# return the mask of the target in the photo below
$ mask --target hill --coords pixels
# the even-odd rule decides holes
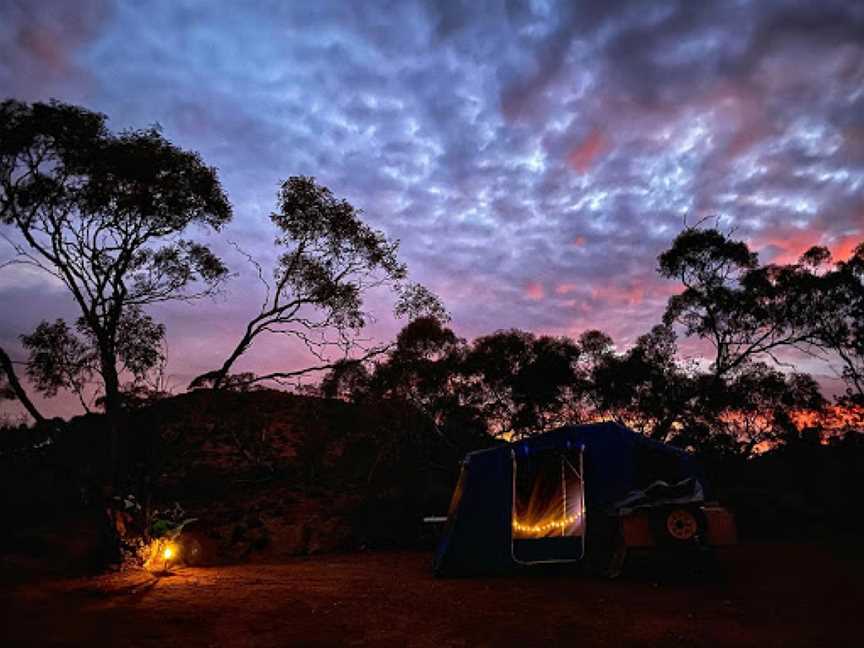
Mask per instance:
[[[196,519],[187,529],[201,544],[206,562],[221,562],[372,547],[396,547],[415,543],[422,537],[421,516],[446,510],[461,451],[441,442],[422,415],[406,405],[388,401],[366,406],[272,390],[242,392],[199,390],[155,402],[129,412],[122,450],[123,470],[115,525],[122,533],[142,530],[161,518]],[[110,540],[101,529],[105,487],[109,480],[106,421],[100,414],[77,417],[59,430],[20,430],[3,438],[2,453],[4,507],[15,521],[13,532],[4,540],[5,554],[32,553],[57,566],[78,563],[98,564]],[[67,550],[70,534],[78,538],[77,546]]]

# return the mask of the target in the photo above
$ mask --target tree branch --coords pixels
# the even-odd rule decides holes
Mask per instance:
[[[36,422],[38,424],[44,423],[46,419],[39,411],[30,399],[17,377],[11,360],[8,355],[2,347],[0,347],[0,368],[2,368],[5,374],[10,387],[17,398]]]

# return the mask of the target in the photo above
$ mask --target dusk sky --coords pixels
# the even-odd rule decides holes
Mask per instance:
[[[215,244],[237,276],[219,299],[153,310],[168,327],[169,372],[176,387],[219,364],[261,298],[252,268],[224,242],[234,241],[267,264],[276,251],[269,219],[280,179],[309,174],[365,212],[366,221],[398,240],[412,276],[439,294],[452,314],[455,332],[469,338],[506,327],[573,336],[593,326],[609,331],[622,349],[659,320],[667,299],[680,287],[656,275],[656,257],[683,227],[705,218],[753,244],[762,261],[790,262],[813,243],[826,245],[841,259],[864,237],[864,2],[645,2],[270,2],[127,2],[3,0],[0,4],[0,96],[30,101],[56,98],[106,113],[114,130],[160,123],[167,138],[217,167],[236,214],[233,222]],[[22,357],[17,337],[45,319],[77,317],[72,302],[45,277],[16,268],[0,271],[0,344]],[[279,370],[303,362],[297,350],[260,341],[237,370]],[[400,325],[387,318],[387,302],[376,303],[375,337],[388,340]],[[61,399],[44,408],[50,415],[75,413],[74,403]]]

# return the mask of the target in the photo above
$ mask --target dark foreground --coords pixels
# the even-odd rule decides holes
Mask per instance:
[[[214,568],[179,568],[173,575],[157,579],[142,573],[115,574],[92,578],[59,579],[5,585],[0,593],[0,614],[4,615],[0,645],[7,646],[365,646],[653,646],[861,646],[864,614],[864,564],[851,547],[830,548],[823,545],[753,544],[734,548],[725,556],[726,576],[710,584],[652,577],[643,569],[612,582],[556,573],[524,574],[508,578],[437,580],[430,575],[428,553],[373,553]]]

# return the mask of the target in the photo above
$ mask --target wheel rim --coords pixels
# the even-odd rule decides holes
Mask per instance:
[[[673,511],[667,516],[666,525],[667,530],[672,537],[678,540],[690,540],[695,536],[698,530],[698,524],[693,514],[688,511],[679,509]]]

